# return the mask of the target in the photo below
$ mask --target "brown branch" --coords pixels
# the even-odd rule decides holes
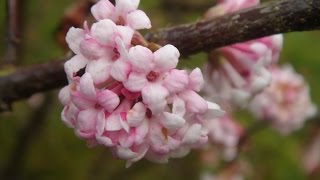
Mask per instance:
[[[18,14],[19,1],[15,0],[6,0],[6,45],[7,43],[6,52],[3,61],[4,64],[14,64],[17,59],[17,55],[18,47],[17,47],[19,40],[19,35],[18,28],[19,24],[18,19],[19,15]]]
[[[297,31],[305,31],[319,29],[320,25],[320,0],[283,0],[265,4],[243,11],[236,13],[213,19],[161,29],[153,33],[150,33],[145,36],[147,40],[163,45],[168,43],[173,44],[178,48],[183,56],[187,56],[199,52],[257,38],[279,33],[283,33]],[[63,61],[58,61],[29,67],[17,70],[13,73],[6,76],[0,76],[0,111],[8,110],[8,106],[11,102],[25,98],[35,93],[60,87],[67,83],[63,69]]]
[[[171,43],[176,46],[184,56],[187,56],[198,52],[228,45],[235,43],[242,42],[274,34],[291,32],[296,31],[303,31],[319,29],[320,27],[320,0],[282,0],[263,4],[259,6],[246,10],[232,14],[216,18],[212,20],[204,20],[194,23],[181,25],[158,30],[157,32],[148,34],[146,37],[150,41],[156,42],[162,45]]]

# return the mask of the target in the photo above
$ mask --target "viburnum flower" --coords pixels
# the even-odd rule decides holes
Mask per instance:
[[[262,91],[271,81],[271,76],[268,67],[273,63],[277,62],[282,45],[283,38],[281,34],[268,37],[262,38],[242,43],[238,43],[230,46],[215,49],[209,52],[209,63],[205,68],[205,78],[209,83],[203,90],[208,94],[215,94],[212,98],[222,103],[229,102],[242,106],[255,94]],[[256,5],[260,1],[244,0],[227,0],[225,1],[219,1],[218,8],[214,8],[208,11],[204,18],[213,18],[218,16],[220,12],[226,13],[230,13],[240,9]],[[215,10],[220,11],[215,13]]]
[[[270,123],[273,127],[281,132],[281,133],[286,134],[301,127],[306,120],[316,114],[316,109],[315,105],[311,102],[310,98],[309,87],[305,82],[302,76],[296,73],[291,66],[287,65],[280,68],[276,67],[271,70],[273,79],[270,86],[263,91],[262,93],[257,95],[252,101],[249,106],[249,110],[259,119],[264,120]]]
[[[75,28],[71,27],[67,34],[66,40],[70,48],[76,55],[65,63],[65,70],[68,76],[68,79],[72,79],[77,78],[76,74],[81,68],[86,68],[86,71],[90,73],[95,84],[101,84],[107,81],[112,77],[120,80],[125,79],[130,70],[130,66],[128,62],[126,62],[127,54],[126,49],[131,46],[131,41],[134,31],[133,29],[123,26],[118,26],[108,19],[105,19],[93,24],[90,30],[85,23],[85,29]]]
[[[223,150],[224,157],[226,160],[230,160],[234,159],[236,155],[238,150],[238,146],[240,138],[243,134],[243,127],[228,114],[223,115],[225,116],[215,119],[210,120],[212,121],[206,121],[206,127],[208,128],[209,134],[209,138],[213,144],[221,145]]]
[[[97,145],[102,145],[110,148],[114,156],[121,159],[127,160],[127,167],[143,158],[160,163],[168,162],[169,158],[184,157],[192,148],[199,148],[208,141],[208,131],[205,125],[206,121],[222,116],[223,112],[217,104],[205,100],[198,94],[204,83],[203,77],[200,69],[196,68],[189,73],[185,70],[176,69],[180,54],[177,48],[172,45],[164,45],[153,52],[146,47],[130,43],[136,28],[145,26],[145,22],[134,22],[141,12],[136,10],[139,0],[116,1],[116,8],[108,1],[101,0],[91,10],[98,21],[89,28],[85,22],[84,29],[76,28],[71,28],[68,33],[66,39],[70,48],[76,55],[65,63],[65,70],[70,83],[60,91],[59,98],[64,107],[61,114],[62,120],[68,127],[73,128],[77,136],[87,141],[90,146]],[[146,41],[143,38],[136,42]]]
[[[100,0],[98,3],[93,6],[92,5],[91,11],[96,20],[109,19],[113,20],[117,25],[121,25],[128,26],[134,29],[147,29],[151,28],[151,24],[150,20],[146,14],[142,11],[137,9],[140,2],[140,0],[116,0],[115,5],[116,3],[115,7],[109,0]]]

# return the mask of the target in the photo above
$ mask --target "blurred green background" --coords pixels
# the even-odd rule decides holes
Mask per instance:
[[[60,120],[60,114],[62,107],[57,99],[57,90],[44,94],[37,94],[27,101],[15,102],[12,112],[5,113],[0,115],[0,172],[10,172],[16,174],[12,179],[104,179],[199,179],[202,172],[210,170],[219,171],[215,168],[210,168],[208,164],[204,165],[200,162],[201,151],[194,151],[186,157],[181,159],[172,159],[168,164],[160,165],[142,160],[126,170],[124,161],[114,159],[109,151],[102,147],[88,148],[85,143],[76,137],[71,129],[67,128]],[[319,120],[313,120],[307,122],[304,128],[285,137],[268,127],[258,131],[251,137],[245,150],[241,154],[239,161],[244,161],[251,167],[244,179],[273,179],[280,180],[284,179],[297,180],[311,178],[303,170],[301,156],[306,146],[312,139],[314,131],[318,130]],[[55,58],[62,57],[65,53],[56,42],[54,34],[65,11],[75,0],[30,0],[23,3],[21,34],[21,52],[18,63],[20,65],[25,65],[45,62]],[[313,99],[316,104],[320,106],[320,85],[319,81],[320,73],[320,32],[305,32],[285,34],[285,42],[280,63],[288,62],[294,66],[297,72],[302,73],[310,85]],[[189,22],[199,19],[201,15],[213,2],[209,0],[187,1],[179,0],[141,0],[140,8],[146,11],[153,23],[153,29],[170,26],[178,23]],[[5,1],[0,1],[0,32],[1,36],[0,59],[5,52]],[[205,54],[200,54],[191,57],[181,62],[180,66],[194,67],[205,62]],[[245,125],[249,126],[254,121],[245,113],[240,113],[239,117]],[[310,179],[320,178],[319,172]]]

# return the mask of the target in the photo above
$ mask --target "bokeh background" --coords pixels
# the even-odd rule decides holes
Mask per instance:
[[[126,170],[124,161],[114,159],[108,149],[102,147],[88,148],[85,143],[75,136],[73,130],[66,127],[60,120],[60,114],[62,107],[57,99],[57,90],[41,94],[37,94],[25,101],[18,102],[13,105],[13,111],[0,114],[0,172],[13,174],[9,179],[96,179],[134,179],[138,180],[147,179],[199,179],[204,173],[221,174],[232,174],[234,165],[241,166],[245,179],[267,179],[286,180],[315,179],[320,178],[320,173],[316,172],[311,175],[304,170],[302,159],[305,151],[315,139],[316,134],[320,131],[320,119],[315,118],[307,121],[303,128],[287,136],[283,136],[274,130],[266,126],[253,133],[249,139],[236,162],[222,162],[218,164],[209,161],[203,162],[203,154],[212,150],[211,159],[219,159],[221,155],[213,147],[204,151],[194,151],[184,158],[180,159],[173,159],[167,164],[155,164],[142,160]],[[38,63],[43,63],[64,56],[66,52],[57,42],[56,31],[65,14],[71,6],[81,0],[23,0],[20,5],[21,20],[20,29],[21,41],[17,64],[21,66]],[[320,85],[319,81],[320,75],[320,32],[302,32],[285,34],[285,41],[280,63],[289,63],[293,65],[296,71],[304,75],[305,79],[309,82],[313,100],[319,107],[320,103]],[[153,26],[152,30],[199,19],[206,9],[214,4],[214,0],[141,0],[140,8],[146,12],[152,21]],[[5,1],[0,1],[0,60],[2,60],[5,50]],[[180,67],[190,67],[201,66],[206,60],[206,55],[201,53],[180,61]],[[241,112],[236,115],[245,127],[249,127],[256,122],[245,112]],[[0,72],[5,71],[7,67],[1,67]],[[228,176],[220,176],[224,179],[228,179]]]

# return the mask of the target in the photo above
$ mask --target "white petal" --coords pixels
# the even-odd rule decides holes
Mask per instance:
[[[173,101],[172,113],[178,115],[182,117],[184,116],[186,111],[185,107],[185,103],[181,98],[177,97],[175,97]]]
[[[144,103],[148,105],[153,114],[157,114],[161,112],[163,112],[164,109],[167,104],[166,97],[167,97],[169,93],[168,93],[167,89],[160,85],[154,84],[150,84],[142,89],[142,98]]]
[[[176,67],[178,63],[178,59],[180,55],[180,54],[177,48],[172,45],[167,45],[163,47],[154,52],[154,62],[157,69],[158,70],[161,72],[165,72],[170,70]]]
[[[128,90],[133,92],[137,92],[141,91],[146,84],[147,84],[147,80],[145,76],[145,74],[133,72],[131,72],[129,76],[127,81],[123,82],[124,87],[128,89]]]
[[[83,29],[71,27],[67,33],[66,36],[66,42],[67,42],[70,49],[76,54],[80,54],[80,49],[79,51],[80,46],[80,42],[85,38],[85,33]]]
[[[88,62],[88,61],[84,56],[80,55],[76,55],[74,56],[64,64],[64,68],[67,75],[69,79],[73,79],[77,72],[81,69],[85,67]]]
[[[189,86],[195,91],[199,92],[202,88],[204,84],[204,81],[202,73],[200,69],[201,68],[195,68],[191,73],[189,76]]]
[[[180,70],[175,69],[171,70],[169,74],[165,77],[164,81],[164,85],[168,90],[169,92],[173,94],[173,93],[177,93],[182,91],[186,89],[188,84],[188,76],[186,71],[184,70]]]
[[[117,26],[118,33],[120,36],[125,46],[127,47],[131,45],[131,41],[134,33],[134,30],[132,28],[125,26]]]
[[[104,107],[103,108],[109,112],[111,112],[119,105],[120,101],[119,96],[113,92],[107,89],[102,91],[101,91],[98,95],[97,99],[100,105]]]
[[[90,74],[88,73],[86,73],[81,77],[80,82],[80,90],[83,95],[85,95],[85,97],[89,99],[94,100],[96,99],[96,92],[95,87],[93,83],[93,81]]]
[[[117,27],[115,23],[108,19],[103,19],[105,20],[101,20],[96,23],[93,24],[91,30],[91,34],[100,44],[105,45],[115,44],[114,39],[118,31]]]
[[[105,129],[105,122],[106,124],[105,114],[103,110],[102,110],[98,113],[97,117],[97,121],[96,126],[97,133],[95,134],[99,135],[102,135]]]
[[[70,103],[71,97],[70,86],[72,85],[68,85],[64,87],[60,90],[60,91],[58,96],[60,101],[63,105],[66,105]]]
[[[132,109],[128,111],[127,116],[127,120],[128,124],[132,127],[136,127],[140,125],[144,119],[145,117],[146,112],[146,108],[144,104],[140,102],[139,102],[135,104]]]
[[[131,48],[130,47],[129,54],[129,60],[132,65],[132,67],[135,71],[140,72],[148,73],[151,69],[152,71],[153,66],[152,61],[153,63],[153,54],[151,50],[145,47],[138,45]]]
[[[137,9],[140,2],[140,0],[116,0],[116,9],[117,13],[122,14],[124,14],[128,13]]]
[[[176,130],[180,128],[185,124],[185,120],[181,117],[177,115],[171,114],[173,113],[164,112],[163,114],[163,118],[160,119],[160,123],[166,128],[169,130]]]
[[[121,59],[117,59],[115,63],[113,63],[110,74],[116,80],[122,82],[126,81],[130,72],[131,68],[130,64]]]
[[[208,111],[202,115],[201,114],[201,119],[204,120],[212,120],[212,119],[220,117],[224,115],[226,113],[222,110],[221,110],[219,105],[218,104],[207,101],[208,107]]]
[[[93,80],[94,84],[98,85],[99,84],[103,83],[109,80],[110,76],[111,63],[108,60],[104,59],[100,59],[98,60],[91,61],[89,62],[86,68],[86,72],[88,72],[91,76]]]
[[[117,154],[121,160],[122,159],[128,160],[133,158],[137,156],[137,153],[133,152],[132,150],[128,148],[124,148],[120,146],[117,146]]]
[[[151,27],[151,22],[148,16],[144,12],[140,10],[136,10],[128,14],[126,18],[127,18],[127,24],[134,29],[150,29]]]
[[[197,143],[198,139],[199,140],[201,136],[201,125],[199,124],[193,124],[187,131],[185,135],[182,140],[182,143],[190,145]]]

